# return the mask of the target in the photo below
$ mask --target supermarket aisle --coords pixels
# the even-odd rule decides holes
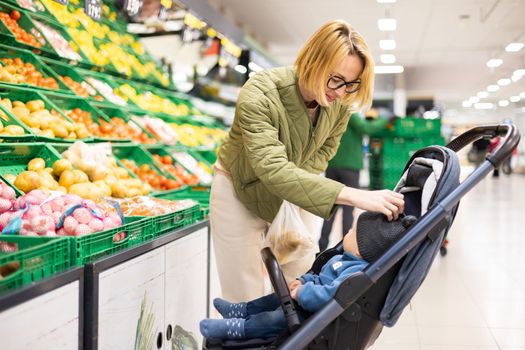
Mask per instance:
[[[525,214],[525,176],[516,175],[492,178],[490,174],[485,180],[463,198],[458,215],[449,235],[450,241],[448,255],[444,258],[438,257],[428,277],[396,326],[385,330],[371,350],[525,350],[525,232],[522,219]]]

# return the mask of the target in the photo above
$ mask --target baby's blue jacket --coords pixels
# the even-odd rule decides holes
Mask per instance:
[[[339,285],[350,275],[362,270],[368,265],[368,262],[349,253],[345,252],[344,254],[332,257],[322,268],[319,275],[311,273],[305,274],[298,278],[303,284],[298,296],[299,305],[304,309],[311,312],[315,312],[323,307],[329,301],[333,298]]]

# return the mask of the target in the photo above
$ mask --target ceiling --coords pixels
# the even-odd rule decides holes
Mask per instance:
[[[393,4],[379,4],[373,0],[208,0],[210,4],[228,17],[266,47],[275,60],[282,64],[292,64],[298,51],[313,32],[325,22],[339,18],[351,23],[365,38],[373,54],[376,64],[380,64],[379,55],[384,52],[379,48],[379,39],[396,39],[397,48],[393,51],[396,57],[396,63],[406,67],[402,77],[408,98],[433,98],[435,102],[445,108],[461,109],[462,101],[482,91],[502,78],[510,78],[515,69],[525,69],[525,48],[516,53],[505,52],[504,47],[511,42],[525,42],[525,0],[399,0]],[[484,98],[481,102],[495,102],[525,92],[525,77]],[[376,85],[376,96],[392,94],[396,79],[392,76],[377,76]],[[377,20],[386,16],[397,19],[397,30],[389,33],[378,31]],[[497,68],[488,68],[485,63],[491,58],[503,58],[503,64]],[[525,105],[525,97],[517,103],[511,103],[508,108]]]

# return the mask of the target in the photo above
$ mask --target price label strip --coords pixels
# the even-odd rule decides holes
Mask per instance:
[[[101,16],[101,0],[85,0],[85,6],[84,10],[86,14],[90,17],[95,20],[99,20]]]
[[[56,2],[63,5],[67,5],[68,4],[68,0],[53,0]]]

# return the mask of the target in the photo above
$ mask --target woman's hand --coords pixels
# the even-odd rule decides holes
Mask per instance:
[[[349,205],[369,211],[384,213],[387,217],[389,221],[397,219],[399,214],[404,211],[404,197],[402,194],[388,190],[381,190],[371,191],[361,190],[349,187],[344,187],[336,200],[336,204]]]

